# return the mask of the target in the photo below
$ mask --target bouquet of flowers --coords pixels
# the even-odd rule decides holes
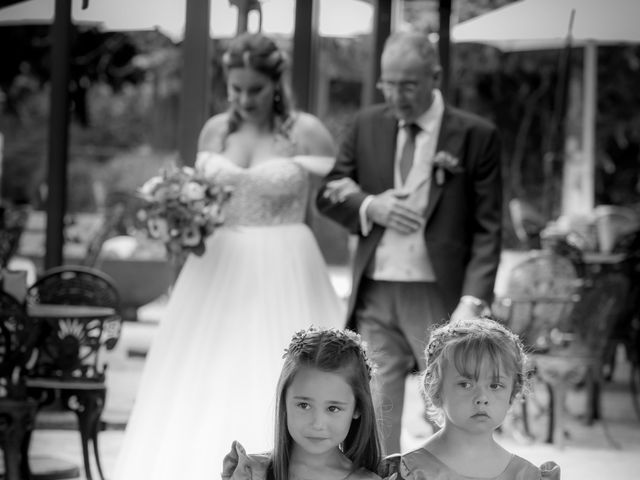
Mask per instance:
[[[201,255],[205,252],[205,239],[212,234],[217,226],[223,223],[224,219],[222,208],[232,192],[230,187],[217,184],[211,179],[189,167],[179,167],[175,165],[161,170],[160,174],[146,181],[139,190],[139,195],[146,204],[138,213],[138,217],[145,226],[146,232],[151,238],[163,241],[171,260],[182,259],[190,252]]]

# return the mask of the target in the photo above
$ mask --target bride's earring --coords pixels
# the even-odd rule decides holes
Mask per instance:
[[[280,88],[276,88],[273,95],[273,108],[274,112],[279,114],[283,112],[282,103],[282,97],[281,93]]]

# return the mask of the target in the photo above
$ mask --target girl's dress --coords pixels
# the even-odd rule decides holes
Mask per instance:
[[[343,327],[345,307],[333,288],[324,260],[310,229],[303,223],[310,185],[307,171],[290,158],[276,158],[249,168],[240,168],[221,154],[199,157],[196,167],[234,189],[224,211],[227,220],[207,240],[206,251],[202,257],[190,255],[177,280],[147,359],[133,410],[129,420],[113,476],[114,480],[169,479],[187,478],[191,480],[218,478],[224,458],[234,439],[239,439],[252,451],[266,451],[272,448],[275,413],[275,393],[284,351],[294,332],[312,325]]]
[[[389,457],[384,461],[385,467],[383,473],[388,480],[538,480],[543,479],[560,480],[560,468],[553,462],[547,462],[541,468],[537,467],[525,459],[513,454],[511,460],[503,472],[497,476],[490,479],[486,477],[472,477],[461,475],[453,470],[424,448],[420,448],[405,454]]]
[[[268,453],[262,454],[248,454],[240,443],[234,441],[230,453],[224,458],[224,465],[222,475],[222,480],[266,480],[268,466],[270,462],[270,456]],[[343,480],[382,480],[377,475],[365,469],[360,469],[346,476]]]

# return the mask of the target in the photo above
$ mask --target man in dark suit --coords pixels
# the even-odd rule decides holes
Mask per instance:
[[[374,353],[377,362],[384,444],[387,454],[400,451],[400,437],[405,381],[411,371],[425,368],[423,352],[431,325],[481,313],[491,302],[501,247],[501,202],[500,143],[496,128],[490,123],[474,115],[446,105],[437,86],[441,70],[435,49],[426,36],[416,32],[398,32],[387,38],[381,60],[381,76],[378,86],[385,96],[385,104],[365,108],[357,114],[341,146],[334,168],[323,181],[317,199],[319,210],[359,236],[354,260],[352,292],[349,305],[347,326],[360,332]]]

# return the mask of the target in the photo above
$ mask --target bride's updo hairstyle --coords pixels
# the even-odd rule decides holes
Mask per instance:
[[[350,386],[355,398],[355,410],[358,414],[357,418],[352,419],[349,431],[341,447],[345,456],[351,460],[355,471],[363,467],[374,472],[378,469],[381,456],[381,449],[378,438],[377,425],[370,387],[374,366],[367,354],[366,347],[358,334],[347,329],[323,328],[310,327],[310,328],[296,332],[284,353],[284,363],[277,386],[276,411],[275,442],[268,478],[276,480],[284,480],[288,478],[289,463],[291,456],[293,441],[287,426],[286,394],[296,375],[306,368],[311,368],[341,375]]]
[[[286,134],[291,123],[292,102],[290,93],[284,81],[284,75],[288,67],[287,59],[283,51],[279,49],[274,41],[261,33],[244,33],[232,39],[229,44],[227,49],[222,58],[222,64],[226,75],[233,68],[250,68],[270,78],[275,83],[272,111],[275,130]],[[239,126],[241,119],[237,112],[232,107],[229,124],[229,133],[234,132]]]

